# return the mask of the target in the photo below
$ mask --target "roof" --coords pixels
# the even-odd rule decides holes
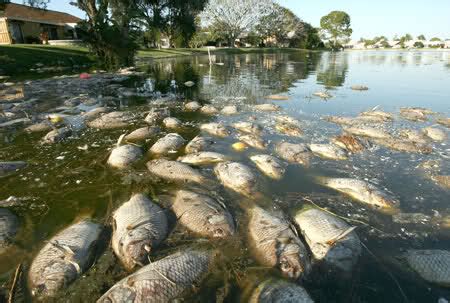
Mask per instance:
[[[0,17],[5,17],[9,19],[25,21],[29,21],[43,23],[58,24],[77,23],[81,21],[81,19],[75,16],[62,12],[30,7],[30,6],[12,3],[7,3],[9,4],[4,4],[4,11],[0,12]]]

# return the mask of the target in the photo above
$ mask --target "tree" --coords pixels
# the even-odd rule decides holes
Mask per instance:
[[[262,18],[270,14],[273,9],[273,2],[270,0],[210,0],[203,13],[202,14],[202,21],[208,26],[213,26],[221,31],[226,37],[229,42],[229,46],[234,47],[235,41],[242,33],[252,31]]]
[[[49,0],[23,0],[23,4],[28,5],[32,7],[40,8],[42,9],[46,9],[48,4],[51,1]]]
[[[337,49],[341,39],[348,39],[351,35],[353,31],[350,27],[351,23],[351,19],[349,15],[342,11],[333,11],[327,15],[322,17],[320,23],[325,39],[331,40],[332,44],[332,48]]]
[[[432,37],[430,41],[434,42],[441,41],[441,39],[437,37],[433,37],[433,39]]]
[[[417,39],[421,41],[426,41],[426,37],[422,34],[418,36]]]
[[[420,41],[416,41],[413,46],[416,48],[423,48],[426,46]]]
[[[413,40],[413,38],[411,34],[407,34],[400,39],[402,40],[403,38],[403,41],[409,41]]]

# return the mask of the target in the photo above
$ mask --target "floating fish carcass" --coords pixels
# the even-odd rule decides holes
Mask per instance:
[[[238,109],[237,106],[233,105],[229,105],[224,107],[223,108],[221,111],[222,114],[227,115],[234,115],[238,113]]]
[[[298,127],[302,126],[301,125],[300,121],[292,117],[285,115],[278,115],[274,117],[276,122],[288,124],[293,125]]]
[[[152,108],[145,118],[145,122],[152,125],[160,122],[166,118],[170,116],[170,111],[168,108],[164,107],[162,108]]]
[[[354,266],[357,262],[361,253],[361,244],[359,239],[353,228],[341,219],[324,211],[313,208],[312,209],[300,210],[295,214],[294,219],[306,241],[315,259],[323,261],[332,266],[345,271],[351,271]]]
[[[344,127],[344,131],[353,135],[366,137],[378,139],[387,139],[392,138],[391,134],[382,129],[377,128],[364,125],[360,125],[356,126]]]
[[[279,279],[269,279],[259,284],[253,291],[248,301],[250,303],[312,303],[314,302],[311,298],[306,290],[301,286],[295,283]]]
[[[24,131],[30,133],[47,132],[52,130],[52,124],[48,121],[44,121],[34,124],[31,125],[25,128]]]
[[[368,144],[363,144],[357,137],[350,135],[341,135],[339,136],[333,137],[330,142],[338,146],[343,149],[347,150],[347,151],[352,153],[356,153],[360,152],[365,149]]]
[[[143,267],[136,272],[123,279],[110,288],[97,302],[99,303],[122,302],[169,302],[180,297],[186,291],[191,288],[193,284],[201,281],[204,276],[208,273],[212,257],[210,252],[204,251],[199,251],[189,250],[182,252],[173,254]]]
[[[107,162],[111,166],[115,168],[123,169],[128,167],[139,160],[143,155],[142,149],[134,145],[129,144],[125,145],[119,146],[112,150]]]
[[[421,143],[417,143],[412,141],[408,141],[389,138],[385,139],[374,139],[373,142],[379,145],[398,151],[402,152],[415,153],[429,154],[432,152],[432,148],[430,145]]]
[[[276,145],[275,150],[276,152],[282,159],[292,163],[298,163],[307,166],[309,166],[312,155],[310,150],[306,144],[301,143],[297,144],[286,142],[281,142]]]
[[[254,109],[258,111],[269,112],[279,111],[280,110],[280,106],[270,103],[267,103],[263,104],[258,104],[253,106]]]
[[[182,122],[178,119],[174,117],[168,117],[163,120],[163,125],[167,128],[172,129],[176,129],[181,127],[182,126]]]
[[[58,129],[53,130],[46,134],[42,140],[42,143],[46,144],[50,144],[62,142],[63,141],[72,134],[72,130],[67,127],[63,127]]]
[[[275,126],[275,129],[281,133],[286,135],[296,137],[300,137],[303,135],[303,131],[296,125],[288,123],[277,122]]]
[[[317,155],[323,158],[335,160],[347,160],[348,156],[346,152],[338,146],[330,144],[309,144],[309,147],[313,154]]]
[[[5,208],[0,208],[0,255],[4,252],[10,247],[15,236],[19,228],[19,221],[16,215],[9,210]]]
[[[432,127],[428,127],[423,129],[423,133],[430,138],[435,141],[441,142],[446,140],[447,136],[446,132],[438,128]]]
[[[124,128],[130,125],[134,118],[132,114],[128,112],[123,112],[115,111],[103,115],[91,121],[86,122],[88,127],[99,129],[111,129]]]
[[[284,101],[289,100],[289,97],[284,95],[269,95],[264,97],[266,99],[278,101]]]
[[[285,172],[286,166],[283,162],[274,156],[262,154],[257,154],[259,155],[254,155],[249,158],[255,163],[259,170],[269,177],[274,179],[279,180],[283,177]]]
[[[351,88],[352,90],[359,91],[366,91],[370,89],[366,86],[362,85],[352,85]]]
[[[431,179],[439,185],[444,188],[449,189],[450,189],[450,175],[431,175]]]
[[[309,272],[311,268],[310,260],[307,249],[295,233],[288,221],[281,216],[267,211],[259,207],[255,206],[248,210],[249,219],[248,226],[248,231],[250,246],[259,262],[266,266],[276,267],[286,277],[295,279],[306,276]]]
[[[313,93],[313,96],[315,96],[325,100],[328,99],[332,98],[333,96],[327,92],[319,92],[321,91]]]
[[[239,131],[246,133],[257,135],[261,134],[263,130],[262,126],[258,124],[251,122],[237,122],[231,125]]]
[[[120,206],[113,214],[113,224],[112,247],[116,255],[127,270],[131,270],[137,266],[142,266],[148,262],[148,256],[166,237],[168,233],[168,225],[166,215],[162,209],[142,194],[134,194],[131,199]]]
[[[404,141],[408,141],[416,143],[424,144],[428,144],[430,142],[430,138],[426,136],[424,132],[416,131],[418,130],[408,129],[401,129],[403,130],[399,130],[399,137]]]
[[[193,101],[189,102],[184,105],[184,109],[187,111],[195,111],[199,110],[202,106],[201,104],[196,101]]]
[[[440,124],[448,128],[450,128],[450,118],[438,118],[437,120],[436,118],[436,123]]]
[[[219,112],[217,108],[212,105],[204,105],[200,110],[201,112],[205,114],[212,115],[217,114]]]
[[[428,282],[439,285],[445,287],[450,287],[450,251],[444,250],[408,250],[404,256],[409,266],[421,277]]]
[[[175,152],[182,148],[186,141],[183,137],[176,133],[170,133],[165,136],[166,137],[161,138],[153,144],[149,151],[153,154],[162,155],[163,155],[167,154],[171,152]]]
[[[147,167],[150,173],[157,177],[167,181],[176,182],[191,182],[203,184],[206,180],[198,171],[192,168],[188,165],[180,162],[163,159],[158,159],[147,162]]]
[[[224,162],[216,165],[214,169],[215,174],[224,186],[238,193],[240,193],[246,196],[250,196],[257,191],[257,177],[249,167],[243,164],[236,162]]]
[[[205,123],[207,124],[202,124],[200,127],[201,130],[211,135],[219,137],[226,137],[230,135],[232,133],[231,132],[224,124],[220,123]]]
[[[394,116],[390,113],[378,110],[373,110],[369,111],[366,111],[359,114],[360,117],[376,117],[386,122],[395,120],[394,119]]]
[[[228,157],[222,154],[216,152],[212,152],[204,151],[203,152],[193,153],[180,157],[177,160],[183,163],[194,165],[204,165],[218,163],[222,162],[229,161]]]
[[[39,252],[34,259],[29,270],[29,282],[32,294],[40,299],[55,296],[58,291],[66,287],[88,269],[92,260],[94,252],[102,230],[102,226],[87,220],[84,220],[70,226],[60,232],[50,239],[44,247]]]
[[[185,149],[185,153],[189,154],[192,153],[197,153],[203,151],[204,151],[214,144],[214,142],[211,138],[199,136],[197,136],[191,140],[186,146]]]
[[[135,130],[133,131],[129,134],[125,136],[125,140],[131,142],[137,142],[146,140],[151,138],[155,136],[161,131],[159,127],[151,126],[147,126]]]
[[[260,136],[251,134],[246,134],[244,135],[238,135],[238,139],[242,142],[254,148],[261,150],[263,150],[267,148],[267,144]]]
[[[418,108],[401,108],[400,111],[400,115],[404,118],[411,121],[418,121],[422,122],[428,120],[427,114],[431,114],[432,112]]]
[[[179,223],[191,231],[202,236],[213,238],[224,238],[233,235],[235,230],[234,222],[232,217],[228,210],[218,202],[209,196],[191,191],[185,190],[179,190],[176,195],[174,202],[171,207],[176,216]]]

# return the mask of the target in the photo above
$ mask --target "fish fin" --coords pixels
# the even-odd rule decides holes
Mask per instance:
[[[342,239],[349,234],[358,227],[354,226],[352,226],[340,234],[333,238],[327,241],[326,240],[326,244],[331,245],[329,246],[334,246],[338,241]]]

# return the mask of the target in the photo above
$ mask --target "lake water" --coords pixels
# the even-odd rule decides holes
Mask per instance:
[[[326,268],[314,273],[302,283],[316,302],[404,302],[406,297],[409,302],[438,302],[439,297],[450,300],[450,290],[425,282],[407,267],[400,257],[408,249],[450,249],[450,228],[434,222],[440,218],[450,216],[450,191],[437,185],[417,166],[428,160],[440,160],[440,175],[450,174],[450,147],[448,138],[442,143],[433,143],[433,152],[428,155],[395,152],[375,145],[362,153],[353,155],[346,161],[325,160],[315,156],[309,168],[290,164],[283,179],[275,182],[260,176],[262,201],[251,201],[218,186],[214,188],[214,193],[224,198],[238,225],[239,234],[228,241],[207,241],[188,233],[180,226],[174,227],[169,237],[152,256],[153,260],[187,247],[197,246],[218,248],[222,253],[222,261],[208,278],[187,301],[191,302],[212,302],[223,296],[226,303],[244,301],[247,287],[264,278],[277,276],[277,271],[260,266],[247,248],[245,208],[254,203],[290,214],[297,208],[310,204],[305,197],[343,217],[363,221],[370,226],[358,224],[356,231],[366,247],[352,275],[328,275]],[[400,129],[418,129],[435,124],[434,117],[450,117],[450,51],[353,51],[340,53],[298,52],[212,56],[213,66],[209,66],[209,57],[185,57],[144,62],[145,77],[133,77],[125,83],[130,89],[142,92],[172,93],[219,108],[234,103],[240,108],[240,114],[233,116],[208,116],[198,113],[186,113],[178,106],[171,108],[171,113],[186,124],[179,133],[188,141],[200,133],[199,123],[221,121],[226,124],[254,119],[264,127],[264,139],[269,142],[267,153],[273,153],[274,144],[280,141],[325,143],[343,131],[340,127],[322,120],[327,115],[355,116],[364,111],[377,108],[397,115],[394,122],[387,125],[389,131],[396,135]],[[131,170],[117,171],[105,166],[109,151],[124,130],[103,131],[81,130],[75,138],[59,144],[44,146],[38,143],[43,134],[28,135],[20,131],[0,130],[0,160],[26,160],[30,165],[18,173],[0,179],[0,201],[14,195],[24,200],[12,209],[20,218],[21,227],[12,248],[0,257],[0,276],[5,288],[18,263],[29,265],[34,255],[51,236],[79,218],[91,217],[108,225],[111,212],[136,192],[145,192],[164,207],[170,206],[172,194],[178,186],[157,181],[149,176],[145,167],[148,156]],[[381,213],[314,183],[316,176],[352,177],[370,181],[391,192],[401,201],[401,211],[405,213],[421,213],[431,217],[431,221],[406,224],[395,223],[390,215]],[[72,302],[92,302],[126,274],[113,256],[109,247],[104,247],[94,266],[60,295],[57,301]],[[303,138],[289,138],[278,133],[274,127],[274,113],[260,113],[253,110],[252,105],[270,102],[281,106],[281,112],[300,120],[305,134]],[[235,160],[254,167],[249,158],[257,150],[233,151],[230,146],[238,140],[231,136],[224,139],[217,139],[212,149],[229,155]],[[398,117],[400,107],[425,107],[437,113],[426,122],[411,122]],[[117,108],[142,114],[151,108],[153,102],[141,97],[117,98]],[[270,101],[263,97],[279,93],[290,98],[286,101]],[[319,91],[327,91],[332,97],[325,100],[313,95]],[[368,91],[351,91],[351,85],[367,85]],[[214,180],[212,166],[200,170]],[[43,102],[57,103],[64,101],[52,96]],[[143,120],[127,129],[132,130],[145,125]],[[188,88],[182,84],[194,80],[195,86]],[[30,301],[30,296],[21,294],[19,300]],[[144,148],[151,146],[155,140],[144,143]],[[87,143],[89,149],[80,148]],[[171,131],[162,131],[161,136]]]

